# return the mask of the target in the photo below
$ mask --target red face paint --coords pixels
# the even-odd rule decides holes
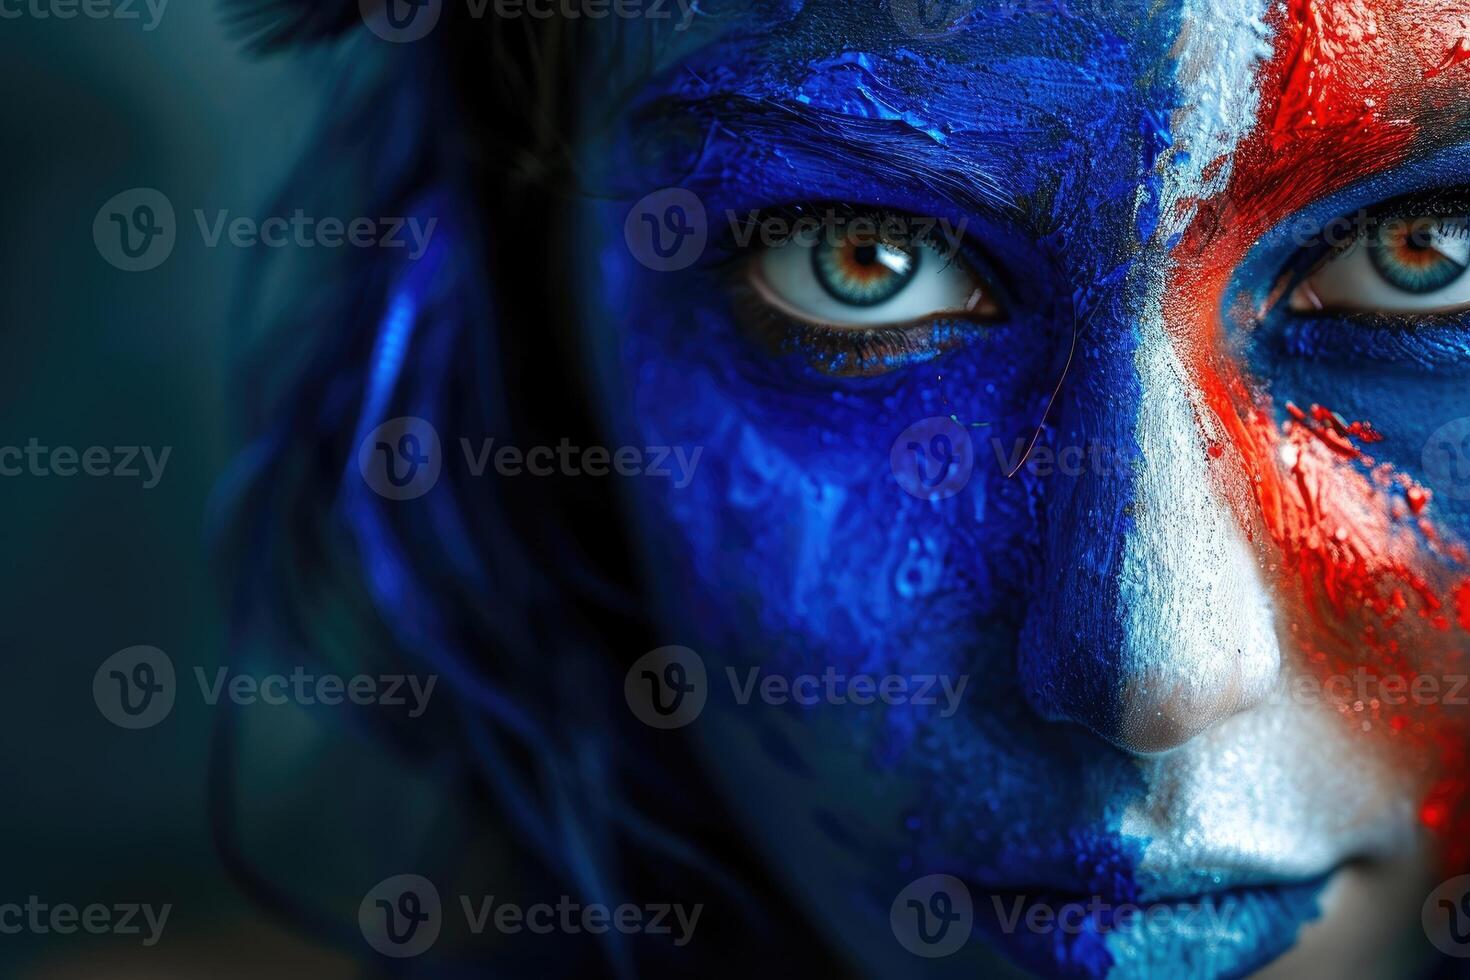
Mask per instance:
[[[1431,80],[1470,60],[1470,17],[1458,17],[1454,39],[1438,64],[1425,70],[1424,77]]]
[[[1275,55],[1262,71],[1258,128],[1236,152],[1230,180],[1223,194],[1202,203],[1180,244],[1168,291],[1166,319],[1202,396],[1202,427],[1226,447],[1215,466],[1245,530],[1262,550],[1305,667],[1327,678],[1365,669],[1381,677],[1417,678],[1463,668],[1453,647],[1464,647],[1470,626],[1470,592],[1464,549],[1435,530],[1431,492],[1368,454],[1378,437],[1368,423],[1344,419],[1322,407],[1272,406],[1227,350],[1222,304],[1230,275],[1254,242],[1274,224],[1357,180],[1401,164],[1423,143],[1422,119],[1429,107],[1465,106],[1464,79],[1445,70],[1470,57],[1465,20],[1426,0],[1291,0],[1271,13]],[[1392,741],[1423,771],[1422,821],[1446,841],[1447,859],[1460,867],[1470,856],[1470,807],[1462,771],[1470,729],[1438,704],[1389,704],[1378,700],[1341,707],[1356,732]],[[1235,309],[1242,323],[1255,318],[1257,310]]]

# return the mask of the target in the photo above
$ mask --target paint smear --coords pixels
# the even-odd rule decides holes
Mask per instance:
[[[1465,24],[1433,2],[1291,0],[1275,8],[1269,19],[1276,52],[1263,68],[1259,125],[1237,152],[1226,191],[1202,203],[1180,244],[1168,292],[1168,323],[1201,392],[1200,421],[1208,439],[1228,447],[1213,463],[1246,531],[1266,555],[1282,596],[1292,600],[1290,625],[1303,658],[1323,679],[1360,670],[1412,680],[1463,670],[1464,631],[1470,631],[1470,588],[1464,547],[1443,537],[1433,522],[1432,495],[1411,478],[1374,459],[1369,450],[1379,437],[1367,421],[1343,419],[1325,406],[1273,406],[1227,354],[1221,309],[1228,278],[1251,245],[1274,224],[1349,183],[1404,162],[1419,140],[1418,106],[1452,104],[1463,79],[1424,71],[1457,50]],[[1461,868],[1470,857],[1470,810],[1463,770],[1468,732],[1464,722],[1438,705],[1393,705],[1374,700],[1341,706],[1347,724],[1399,744],[1431,785],[1419,809],[1422,823],[1441,836],[1450,865]],[[1235,310],[1245,320],[1255,311]]]

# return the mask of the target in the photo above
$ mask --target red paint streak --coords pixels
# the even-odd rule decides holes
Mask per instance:
[[[1336,0],[1325,5],[1315,0],[1290,0],[1285,18],[1278,18],[1278,46],[1285,45],[1281,94],[1271,126],[1271,143],[1278,150],[1305,131],[1369,124],[1379,103],[1371,99],[1343,99],[1337,73],[1352,69],[1352,59],[1381,56],[1378,16],[1365,0]]]
[[[1470,582],[1460,584],[1455,593],[1455,606],[1458,622],[1461,628],[1470,633]]]
[[[1470,18],[1462,18],[1459,19],[1459,34],[1441,61],[1434,66],[1424,71],[1424,79],[1432,79],[1438,77],[1454,67],[1470,60]]]
[[[1358,670],[1408,680],[1464,668],[1449,641],[1451,597],[1459,625],[1470,631],[1470,592],[1465,549],[1434,527],[1430,491],[1363,450],[1383,438],[1367,422],[1346,420],[1325,407],[1284,405],[1284,420],[1228,352],[1220,314],[1228,277],[1252,244],[1271,226],[1352,182],[1403,163],[1415,147],[1424,113],[1445,125],[1470,108],[1459,81],[1427,75],[1423,66],[1443,63],[1445,50],[1470,32],[1436,0],[1291,0],[1272,9],[1275,55],[1262,71],[1260,124],[1237,152],[1226,191],[1202,203],[1179,246],[1165,314],[1202,397],[1202,426],[1230,450],[1217,468],[1244,530],[1263,548],[1306,664],[1325,678]],[[1462,776],[1470,737],[1465,721],[1436,705],[1392,705],[1375,700],[1342,708],[1353,732],[1394,742],[1425,788],[1420,818],[1444,840],[1447,860],[1457,867],[1470,867],[1470,787]],[[1233,310],[1244,321],[1253,311]]]

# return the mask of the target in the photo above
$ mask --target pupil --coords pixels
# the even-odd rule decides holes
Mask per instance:
[[[863,236],[861,240],[848,239],[840,244],[819,245],[812,249],[812,262],[818,282],[827,294],[849,306],[874,306],[889,300],[903,290],[913,279],[919,268],[919,255],[914,248],[890,244]]]

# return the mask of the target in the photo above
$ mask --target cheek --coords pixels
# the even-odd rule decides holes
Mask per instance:
[[[602,297],[599,332],[615,326],[608,372],[621,379],[610,402],[629,406],[632,435],[639,443],[701,450],[697,476],[684,488],[665,481],[640,481],[635,491],[682,559],[669,587],[679,592],[700,591],[723,625],[718,632],[741,647],[786,649],[854,669],[921,669],[925,661],[961,655],[980,641],[981,622],[1020,605],[1005,589],[1018,589],[1027,576],[1023,554],[1030,531],[1029,473],[1008,481],[1002,472],[1029,439],[1042,410],[1044,386],[1035,383],[1026,352],[1037,350],[1035,325],[1021,325],[1008,336],[979,339],[962,350],[873,379],[830,378],[814,370],[801,354],[776,355],[741,329],[732,311],[727,269],[656,273],[629,259],[620,235],[621,215],[609,214],[602,223],[603,256],[588,295]],[[924,420],[951,416],[970,441],[970,474],[946,500],[922,500],[905,490],[894,465],[903,466],[900,437]]]
[[[1434,491],[1415,477],[1421,435],[1403,421],[1403,386],[1383,382],[1364,384],[1325,369],[1300,370],[1281,365],[1257,365],[1271,374],[1255,378],[1238,360],[1222,356],[1221,282],[1197,267],[1174,283],[1171,321],[1180,335],[1211,340],[1184,345],[1199,395],[1200,420],[1219,445],[1211,466],[1271,577],[1280,621],[1289,637],[1293,698],[1337,713],[1342,751],[1350,757],[1390,754],[1401,777],[1415,786],[1423,825],[1441,834],[1447,861],[1457,865],[1469,855],[1461,842],[1470,823],[1463,770],[1470,729],[1465,720],[1465,627],[1456,614],[1457,597],[1465,593],[1466,554],[1456,532],[1464,523],[1434,505]],[[1370,416],[1373,408],[1392,405],[1393,426],[1381,431]]]
[[[1228,357],[1221,312],[1228,274],[1275,216],[1288,215],[1355,179],[1393,168],[1406,159],[1419,135],[1411,120],[1419,103],[1454,100],[1453,83],[1424,67],[1438,64],[1448,47],[1444,7],[1430,3],[1325,5],[1296,0],[1273,9],[1274,57],[1264,68],[1259,127],[1238,153],[1225,192],[1205,203],[1179,246],[1180,261],[1170,283],[1168,319],[1198,392],[1198,419],[1218,444],[1215,474],[1270,574],[1296,659],[1291,668],[1340,716],[1344,752],[1389,751],[1421,786],[1420,811],[1424,825],[1443,834],[1450,861],[1462,861],[1470,814],[1462,777],[1467,732],[1455,679],[1465,673],[1465,630],[1455,609],[1465,593],[1465,554],[1455,531],[1464,523],[1435,503],[1433,488],[1420,480],[1418,423],[1372,416],[1382,407],[1399,416],[1404,407],[1373,399],[1342,375],[1277,372],[1251,378],[1236,359]]]
[[[741,648],[773,647],[766,659],[817,657],[845,670],[922,670],[921,661],[973,645],[975,624],[995,604],[992,570],[997,552],[1016,545],[1021,513],[1015,490],[992,485],[995,453],[978,433],[966,458],[974,470],[959,494],[931,503],[905,491],[894,468],[894,446],[904,432],[923,419],[949,414],[933,375],[917,374],[906,383],[853,386],[810,377],[794,387],[760,377],[769,355],[743,342],[721,304],[666,294],[637,309],[624,350],[623,374],[637,379],[633,419],[643,442],[702,447],[700,472],[687,488],[652,483],[638,488],[693,573],[676,587],[701,589],[725,614]],[[955,380],[954,401],[972,387]],[[699,324],[693,340],[681,338],[690,323]],[[980,400],[968,398],[972,411],[986,411]]]

